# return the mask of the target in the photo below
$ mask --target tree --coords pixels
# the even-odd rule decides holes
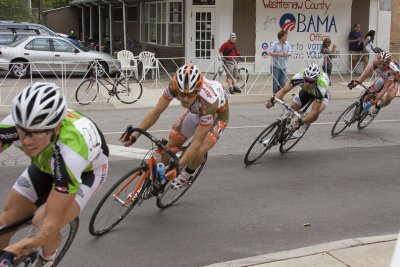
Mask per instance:
[[[26,21],[30,21],[32,20],[30,11],[26,0],[0,0],[0,18],[3,20],[9,20]]]

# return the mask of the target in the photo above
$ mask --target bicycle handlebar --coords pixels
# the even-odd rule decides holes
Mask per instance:
[[[283,101],[282,100],[278,98],[274,98],[274,101],[278,102],[278,103],[282,108],[287,110],[294,114],[296,116],[301,119],[302,117],[302,115],[296,111],[294,110]]]
[[[149,139],[155,144],[157,145],[157,147],[161,149],[171,156],[174,162],[175,168],[177,168],[179,167],[177,163],[179,162],[179,158],[177,156],[173,151],[166,147],[162,141],[156,138],[145,130],[144,130],[140,128],[135,128],[131,125],[128,125],[126,130],[125,132],[127,133],[126,136],[130,136],[132,133],[137,132],[145,136]]]

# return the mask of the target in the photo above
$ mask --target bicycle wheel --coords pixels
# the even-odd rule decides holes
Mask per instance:
[[[377,115],[377,112],[375,115],[371,115],[368,111],[363,111],[361,116],[357,124],[358,131],[365,128],[374,120]]]
[[[238,87],[242,89],[247,83],[249,78],[249,73],[247,69],[243,67],[238,69],[237,81]]]
[[[89,233],[95,236],[100,236],[106,233],[112,229],[126,217],[129,212],[133,209],[142,195],[145,188],[150,184],[150,180],[146,179],[143,183],[142,176],[146,169],[143,165],[133,169],[119,179],[106,193],[98,204],[91,217],[89,224]],[[132,194],[135,194],[130,203],[126,204],[124,203],[131,198]]]
[[[77,217],[67,225],[63,227],[61,231],[62,237],[62,242],[59,247],[61,248],[53,264],[53,266],[57,266],[61,261],[67,252],[71,245],[77,233],[79,226],[79,217]],[[14,266],[24,267],[31,266],[34,261],[35,261],[37,256],[39,252],[35,251],[27,255],[20,257]]]
[[[157,202],[156,200],[157,207],[164,209],[169,207],[182,197],[188,190],[193,184],[197,178],[200,174],[207,160],[207,152],[204,157],[204,159],[202,163],[196,170],[192,178],[187,184],[187,185],[179,189],[175,189],[171,188],[171,181],[168,181],[164,188],[164,190],[157,198]]]
[[[139,100],[142,94],[143,89],[141,83],[135,78],[131,77],[128,79],[124,78],[118,81],[116,85],[116,95],[119,100],[123,103],[127,104],[131,104]]]
[[[307,131],[309,127],[309,125],[307,125],[307,126],[304,133],[301,137],[297,138],[294,138],[293,135],[294,131],[295,132],[290,124],[286,124],[286,129],[285,133],[283,133],[282,141],[279,148],[280,153],[285,154],[283,153],[287,153],[290,150],[300,141]]]
[[[280,129],[279,125],[280,121],[277,120],[264,129],[257,137],[250,146],[246,154],[244,159],[244,163],[247,165],[251,164],[258,160],[261,156],[273,146],[276,145],[279,137],[277,133],[281,130]],[[266,144],[263,143],[265,142]]]
[[[99,90],[99,84],[93,79],[87,79],[83,80],[76,90],[75,97],[77,102],[82,105],[86,105],[89,104],[95,100],[98,94]]]
[[[345,109],[335,122],[332,128],[331,132],[331,136],[334,137],[338,135],[342,132],[353,123],[354,123],[357,118],[356,114],[357,110],[357,107],[360,105],[356,102],[354,102]],[[339,127],[339,123],[341,124],[343,123],[343,125]]]

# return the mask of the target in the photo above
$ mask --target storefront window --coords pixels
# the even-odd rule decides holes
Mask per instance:
[[[145,36],[144,41],[148,41],[147,42],[165,46],[170,45],[183,45],[183,28],[182,19],[183,15],[182,2],[180,1],[167,1],[148,3],[145,4]]]
[[[191,4],[196,5],[215,5],[215,0],[193,0],[193,3]]]

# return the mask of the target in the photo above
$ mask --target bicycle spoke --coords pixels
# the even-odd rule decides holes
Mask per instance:
[[[116,95],[119,100],[124,103],[129,104],[133,103],[140,99],[140,98],[142,94],[142,84],[134,78],[132,77],[127,79],[125,78],[121,79],[116,85]]]
[[[334,137],[338,135],[342,132],[353,123],[357,120],[357,116],[359,104],[355,102],[356,103],[353,103],[348,107],[345,110],[338,118],[332,128],[331,132],[331,136]]]
[[[85,79],[79,86],[76,91],[75,96],[77,102],[83,105],[86,105],[94,101],[97,96],[99,91],[99,87],[97,83],[94,80],[90,79]]]

